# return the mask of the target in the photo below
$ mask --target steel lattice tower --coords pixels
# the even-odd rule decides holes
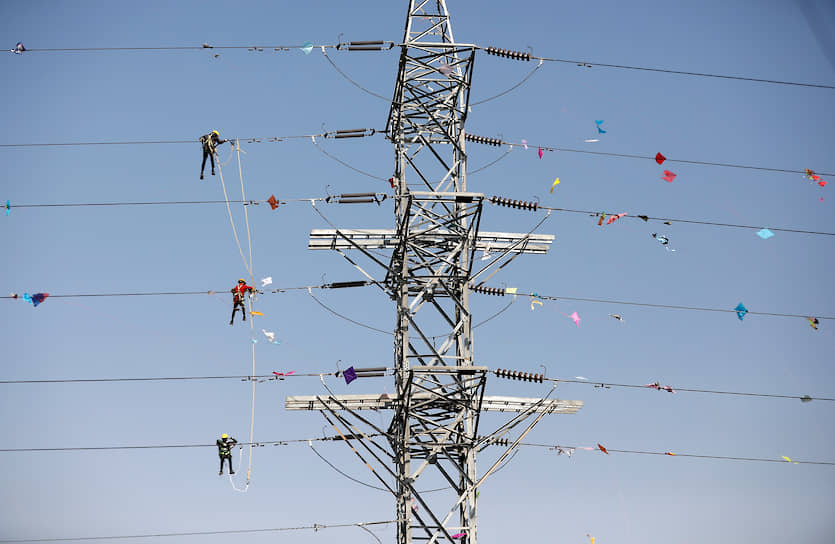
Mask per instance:
[[[395,301],[394,358],[396,395],[340,395],[287,397],[286,408],[319,410],[344,440],[361,446],[353,452],[371,468],[367,457],[373,457],[389,477],[372,472],[396,498],[398,544],[439,542],[477,544],[477,488],[546,413],[575,413],[583,402],[549,399],[484,396],[488,367],[473,365],[473,337],[469,298],[470,288],[486,278],[486,273],[524,253],[545,253],[554,237],[550,235],[479,232],[484,194],[467,192],[464,124],[467,117],[475,45],[455,43],[445,0],[410,0],[400,58],[398,76],[385,133],[395,147],[395,229],[318,229],[311,232],[310,249],[335,249],[370,278],[343,250],[358,250],[385,270],[385,279],[374,282]],[[476,453],[533,414],[539,414],[481,477],[476,472]],[[510,421],[483,437],[477,433],[481,411],[517,412]],[[435,471],[450,491],[429,495],[418,490],[415,483],[426,470]],[[365,409],[391,409],[394,413],[388,429],[380,429],[357,411]],[[474,252],[488,248],[499,253],[489,264],[474,272]],[[392,251],[389,263],[384,263],[372,249]],[[437,328],[448,331],[438,337]]]

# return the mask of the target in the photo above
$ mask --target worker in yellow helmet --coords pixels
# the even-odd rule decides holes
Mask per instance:
[[[201,168],[200,179],[202,180],[206,160],[208,156],[211,161],[212,170],[211,174],[215,175],[214,167],[215,167],[214,157],[216,153],[216,146],[230,140],[220,139],[219,132],[220,131],[214,130],[207,134],[200,137],[200,141],[202,145],[203,153]]]
[[[232,468],[232,457],[231,450],[237,443],[236,439],[233,438],[224,433],[216,442],[220,460],[220,468],[219,475],[223,474],[224,459],[228,459],[229,469],[229,474],[236,474]]]

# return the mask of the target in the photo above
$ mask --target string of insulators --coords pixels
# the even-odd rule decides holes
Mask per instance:
[[[524,372],[501,369],[497,369],[495,373],[497,377],[531,382],[543,383],[544,375]]]
[[[484,49],[486,53],[498,56],[512,59],[517,60],[530,61],[531,57],[530,52],[524,52],[508,50],[503,49],[490,46]]]
[[[503,143],[501,139],[493,138],[482,136],[466,133],[464,138],[468,141],[476,143],[495,146],[501,146]]]
[[[337,50],[357,51],[383,51],[385,46],[386,51],[394,46],[394,42],[378,40],[376,41],[353,41],[345,43],[339,43],[336,47]]]
[[[492,437],[487,440],[487,445],[507,446],[511,443],[508,438],[500,438]],[[478,436],[476,441],[480,441],[484,440],[484,436]]]
[[[493,195],[490,199],[491,204],[502,206],[533,211],[537,211],[538,206],[537,202],[524,201],[516,200]]]
[[[369,367],[365,368],[353,368],[357,378],[381,377],[385,375],[387,368],[385,367]],[[336,378],[344,375],[344,371],[339,370],[335,374]]]
[[[326,203],[334,202],[342,204],[359,203],[377,203],[378,205],[387,198],[387,194],[369,193],[346,193],[338,195],[330,195],[324,199]]]
[[[357,281],[333,282],[333,283],[323,285],[322,287],[325,288],[335,289],[342,288],[349,288],[366,286],[372,283],[368,281],[359,280]]]
[[[377,131],[374,129],[358,128],[360,129],[351,129],[326,132],[323,137],[328,138],[341,139],[350,138],[360,138],[374,135]]]
[[[479,293],[496,296],[505,296],[506,293],[504,288],[486,287],[480,285],[476,286],[470,286],[471,291],[474,292]]]

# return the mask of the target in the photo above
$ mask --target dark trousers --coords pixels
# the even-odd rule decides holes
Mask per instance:
[[[234,472],[232,468],[232,458],[231,453],[229,454],[220,454],[220,473],[223,473],[224,461],[226,458],[228,461],[229,468],[229,472],[230,474],[234,474]]]
[[[212,174],[214,174],[215,165],[214,160],[214,152],[208,148],[204,146],[203,149],[203,154],[201,168],[201,177],[203,174],[207,157],[210,158],[212,170]]]
[[[234,323],[234,318],[235,314],[238,310],[239,306],[243,317],[243,321],[246,321],[246,317],[245,308],[243,300],[235,300],[233,306],[232,317],[231,315],[230,324]]]

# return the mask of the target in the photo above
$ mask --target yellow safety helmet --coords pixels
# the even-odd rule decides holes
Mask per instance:
[[[215,130],[214,130],[210,133],[217,135],[219,138],[219,131]]]
[[[224,434],[221,435],[221,438],[224,439],[228,438],[228,435],[224,433]]]
[[[239,278],[238,283],[245,283],[247,282],[243,279],[240,279]]]

